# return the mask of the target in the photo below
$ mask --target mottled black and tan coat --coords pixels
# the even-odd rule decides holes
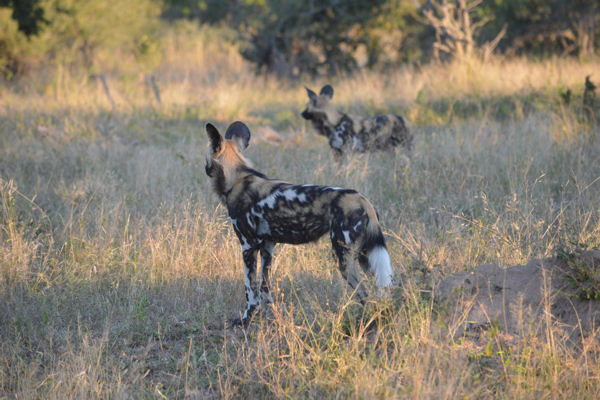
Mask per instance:
[[[214,190],[226,206],[235,232],[241,244],[245,271],[246,308],[241,318],[235,322],[246,326],[255,311],[264,304],[272,301],[268,280],[273,250],[276,243],[300,244],[314,241],[329,232],[334,253],[338,261],[341,274],[363,299],[366,293],[360,282],[360,272],[357,266],[374,275],[376,286],[380,288],[392,285],[392,272],[389,256],[375,210],[369,201],[361,194],[353,190],[335,187],[311,185],[295,185],[272,179],[253,169],[241,153],[249,144],[250,131],[242,122],[235,122],[227,129],[224,139],[212,124],[206,124],[206,130],[210,140],[205,169],[212,182]],[[257,256],[260,252],[262,272],[257,279]]]
[[[382,115],[370,118],[363,118],[343,113],[337,110],[331,103],[333,95],[333,89],[330,85],[326,85],[321,90],[319,95],[306,87],[309,100],[306,108],[301,114],[304,119],[310,120],[317,133],[328,138],[329,144],[334,153],[338,157],[348,150],[356,152],[363,152],[375,150],[390,150],[401,144],[408,150],[413,148],[413,138],[402,117],[394,114]]]

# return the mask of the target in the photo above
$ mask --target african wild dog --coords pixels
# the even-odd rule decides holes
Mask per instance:
[[[273,249],[276,243],[300,244],[317,240],[326,233],[330,233],[334,253],[339,263],[340,271],[351,287],[355,289],[362,300],[366,295],[365,289],[360,283],[360,273],[357,268],[357,262],[365,272],[371,272],[375,277],[375,283],[378,288],[389,287],[392,283],[392,272],[390,260],[375,209],[365,197],[353,190],[327,186],[305,185],[295,185],[272,179],[253,169],[241,153],[249,144],[250,132],[246,125],[240,122],[234,122],[228,127],[224,139],[212,124],[206,124],[206,130],[210,141],[205,169],[212,182],[214,190],[226,206],[235,232],[241,244],[245,271],[245,289],[247,305],[242,317],[233,323],[246,326],[255,311],[263,305],[272,301],[268,279]],[[260,251],[262,268],[257,282],[257,255]]]
[[[301,114],[304,119],[311,121],[313,126],[319,134],[328,138],[330,146],[338,159],[347,149],[357,152],[363,152],[371,150],[387,150],[392,149],[400,143],[409,151],[413,146],[413,138],[401,116],[391,114],[378,116],[371,118],[361,118],[339,112],[331,103],[333,95],[333,88],[329,85],[325,85],[321,90],[319,95],[306,87],[309,101],[306,108]]]

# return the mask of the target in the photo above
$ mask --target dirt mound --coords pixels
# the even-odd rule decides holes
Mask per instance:
[[[600,325],[600,251],[580,251],[559,257],[534,260],[525,265],[502,268],[494,264],[481,265],[471,272],[452,275],[441,281],[437,287],[436,299],[442,304],[448,305],[454,316],[460,319],[458,335],[467,329],[496,324],[507,332],[523,335],[544,333],[547,326],[560,327],[572,340],[595,333]]]
[[[254,137],[268,143],[272,145],[282,145],[285,141],[285,137],[280,134],[271,127],[269,126],[261,126],[253,132]]]

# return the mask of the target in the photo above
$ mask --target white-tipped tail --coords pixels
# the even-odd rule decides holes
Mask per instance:
[[[368,252],[368,260],[370,269],[375,276],[376,286],[379,287],[386,287],[392,285],[392,274],[393,274],[389,255],[386,248],[382,246],[376,246]]]

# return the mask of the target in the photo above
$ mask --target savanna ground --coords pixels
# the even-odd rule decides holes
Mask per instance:
[[[437,398],[598,398],[600,394],[600,346],[595,332],[575,347],[559,340],[559,327],[548,327],[543,335],[507,338],[493,328],[476,340],[456,334],[460,320],[435,301],[432,281],[489,262],[508,266],[555,254],[567,245],[598,246],[600,231],[600,141],[598,127],[584,120],[580,107],[585,75],[599,80],[600,62],[568,59],[494,61],[485,65],[474,62],[400,69],[386,73],[363,73],[330,81],[285,82],[255,76],[234,49],[219,45],[211,37],[185,44],[174,37],[157,75],[162,101],[158,104],[143,74],[128,69],[126,58],[107,64],[107,81],[115,104],[113,109],[98,79],[63,69],[50,76],[3,86],[0,95],[0,398]],[[379,211],[395,271],[404,283],[385,304],[371,303],[363,310],[352,302],[336,268],[327,238],[310,245],[276,247],[272,279],[278,301],[246,330],[223,328],[226,319],[238,315],[244,305],[243,272],[240,248],[224,209],[213,194],[203,168],[207,142],[203,125],[208,120],[223,129],[236,118],[246,122],[256,134],[246,154],[260,172],[289,181],[351,187],[367,195]],[[305,85],[317,90],[325,83],[333,83],[338,108],[367,116],[392,111],[408,117],[415,136],[415,148],[408,161],[401,153],[350,156],[339,166],[333,162],[325,139],[317,136],[299,115],[306,102]],[[283,144],[275,145],[257,138],[266,125],[284,137]],[[561,101],[560,93],[569,88],[574,96],[569,106]]]

